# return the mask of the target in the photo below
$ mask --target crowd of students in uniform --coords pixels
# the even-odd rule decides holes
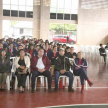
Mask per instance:
[[[7,75],[13,74],[12,75],[14,80],[14,76],[16,75],[18,79],[18,85],[20,93],[25,91],[25,84],[27,75],[29,75],[30,76],[32,92],[35,92],[35,86],[36,77],[38,77],[40,75],[47,77],[48,81],[48,92],[52,92],[51,86],[52,84],[52,79],[54,76],[55,83],[55,87],[54,91],[56,92],[59,90],[58,83],[58,82],[60,75],[65,75],[70,78],[69,79],[68,91],[70,92],[74,92],[73,85],[73,79],[74,75],[76,76],[80,76],[81,84],[81,93],[84,93],[84,80],[86,80],[91,87],[93,84],[89,79],[87,75],[87,69],[88,65],[86,59],[83,58],[81,52],[75,53],[74,51],[74,47],[70,47],[65,44],[62,44],[64,45],[57,43],[47,41],[49,40],[43,41],[42,39],[38,39],[38,41],[36,38],[30,39],[25,40],[25,38],[21,39],[17,39],[10,38],[6,40],[5,39],[1,39],[0,42],[0,89],[4,89]],[[14,65],[15,71],[16,72],[12,74],[11,71],[11,61],[10,57],[15,57]],[[73,58],[74,59],[73,62],[70,62],[69,58]],[[70,67],[72,71],[73,69],[73,74],[70,70]]]

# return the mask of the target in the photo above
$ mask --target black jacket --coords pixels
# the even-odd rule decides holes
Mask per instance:
[[[101,53],[106,53],[104,48],[100,48],[99,50],[101,56],[103,54]]]
[[[6,57],[4,63],[2,63],[2,57],[0,57],[0,73],[10,73],[11,71],[10,62],[10,58],[8,57]]]
[[[67,71],[71,70],[70,69],[71,64],[70,63],[69,58],[65,56],[61,56],[59,55],[55,60],[55,69],[53,70],[58,71],[59,71],[63,69],[65,69]]]
[[[60,56],[59,55],[58,51],[56,54],[56,56],[55,58],[52,50],[50,56],[51,64],[54,65],[56,57]]]
[[[73,58],[73,56],[77,57],[77,54],[74,52],[72,55],[69,51],[69,53],[66,53],[65,56],[69,58]]]

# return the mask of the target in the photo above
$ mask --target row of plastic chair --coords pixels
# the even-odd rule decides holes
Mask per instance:
[[[99,55],[100,57],[99,52],[99,46],[94,45],[90,46],[92,45],[80,45],[80,48],[82,52],[84,57],[87,58],[89,58],[91,55],[93,60],[98,59],[99,59]]]
[[[11,72],[11,76],[7,76],[6,81],[8,91],[9,89],[10,91],[10,82],[12,78],[12,72],[16,71],[15,70],[14,64],[15,58],[16,57],[12,57],[10,58],[12,61],[12,67]],[[36,78],[36,82],[35,82],[37,86],[37,78],[39,77],[41,82],[42,86],[44,86],[44,79],[46,83],[46,89],[48,89],[48,84],[47,77],[41,76],[39,76]],[[60,78],[63,78],[63,86],[65,86],[65,80],[67,85],[69,82],[69,81],[68,77],[63,75],[64,76],[60,76],[59,79],[60,81]],[[29,74],[26,79],[26,83],[27,89],[30,89],[30,85],[31,79],[30,81]],[[77,79],[79,79],[79,76],[74,76],[74,79],[73,86],[75,90],[76,88]],[[15,91],[17,88],[18,83],[17,76],[15,76],[15,77]],[[87,82],[86,84],[86,90],[87,88]],[[35,85],[35,89],[36,91],[36,87]],[[59,82],[58,83],[59,85]]]

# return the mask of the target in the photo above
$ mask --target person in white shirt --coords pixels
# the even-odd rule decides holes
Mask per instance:
[[[33,57],[31,60],[31,65],[32,79],[31,78],[32,84],[32,92],[34,92],[35,84],[36,77],[40,76],[38,75],[43,75],[43,76],[47,77],[48,81],[48,92],[51,92],[51,87],[52,79],[51,72],[49,71],[51,64],[50,66],[50,61],[47,56],[44,55],[44,50],[45,49],[41,48],[38,50],[38,55]]]

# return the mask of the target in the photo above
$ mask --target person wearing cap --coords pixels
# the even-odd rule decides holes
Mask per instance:
[[[19,56],[15,58],[15,62],[14,63],[16,70],[15,74],[17,75],[18,79],[18,85],[20,92],[24,92],[25,85],[26,79],[26,77],[28,73],[28,69],[30,66],[30,58],[29,57],[25,55],[25,53],[24,49],[21,49],[19,52]]]
[[[79,51],[77,55],[78,57],[74,59],[74,64],[73,65],[74,69],[73,67],[73,72],[75,76],[80,76],[81,84],[81,93],[84,93],[84,80],[86,80],[91,87],[93,84],[89,79],[87,75],[87,69],[88,65],[86,59],[85,60],[82,56],[82,53],[80,52]]]
[[[59,52],[59,56],[57,58],[56,56],[55,63],[55,69],[54,67],[55,73],[55,92],[59,91],[58,90],[58,82],[60,75],[67,75],[65,76],[69,77],[69,82],[68,91],[70,92],[74,92],[74,91],[72,87],[73,81],[73,76],[72,72],[69,71],[71,66],[70,61],[69,63],[69,58],[64,55],[65,51],[64,52],[64,48],[60,48]]]
[[[7,75],[9,75],[11,71],[10,64],[10,58],[6,55],[6,51],[4,49],[1,51],[0,62],[0,89],[4,89]]]

